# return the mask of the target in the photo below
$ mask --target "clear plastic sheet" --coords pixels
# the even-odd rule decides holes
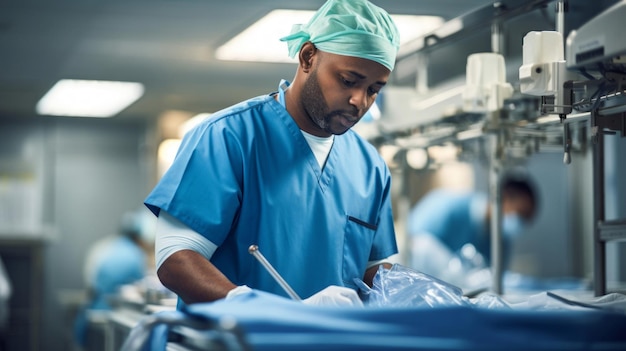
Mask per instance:
[[[368,287],[362,280],[354,279],[361,291],[361,296],[366,307],[429,307],[452,306],[467,306],[490,309],[509,309],[510,305],[497,295],[488,293],[483,294],[473,300],[463,296],[463,291],[458,287],[429,275],[395,263],[390,269],[386,269],[381,266],[374,278],[372,288]]]
[[[512,307],[499,296],[495,294],[491,293],[484,293],[476,298],[470,299],[471,303],[476,307],[490,309],[509,309]]]
[[[456,305],[471,305],[468,299],[464,297],[461,289],[427,274],[413,270],[407,267],[395,263],[390,269],[386,269],[381,265],[373,280],[373,285],[371,289],[361,280],[355,279],[355,282],[359,285],[365,305],[375,307],[432,307]]]

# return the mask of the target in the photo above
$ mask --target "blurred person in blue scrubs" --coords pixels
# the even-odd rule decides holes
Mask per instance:
[[[281,81],[276,92],[250,99],[215,113],[185,136],[173,163],[144,202],[158,218],[156,241],[156,268],[162,284],[179,295],[179,305],[229,298],[257,289],[287,297],[281,287],[248,251],[250,245],[257,244],[262,253],[305,303],[321,305],[360,305],[354,278],[370,283],[379,266],[397,253],[391,206],[391,176],[388,168],[373,146],[350,129],[365,115],[386,83],[394,66],[399,43],[398,31],[390,16],[382,9],[364,0],[330,0],[325,3],[306,24],[293,26],[291,34],[281,39],[287,43],[289,55],[299,60],[293,82]]]
[[[407,232],[410,239],[411,255],[410,264],[413,268],[459,286],[464,287],[474,282],[467,282],[470,273],[489,267],[491,250],[490,239],[490,223],[491,211],[488,194],[477,192],[462,192],[443,189],[434,189],[425,195],[410,211],[407,222]],[[538,207],[535,187],[530,179],[523,175],[511,173],[503,176],[500,182],[501,195],[503,251],[504,263],[510,259],[511,246],[516,238],[534,218]]]
[[[84,277],[88,292],[88,302],[79,312],[75,320],[74,330],[76,340],[80,346],[85,346],[88,323],[88,310],[112,310],[110,300],[114,294],[118,294],[122,286],[138,282],[146,276],[153,268],[154,237],[156,221],[150,212],[143,208],[138,210],[125,213],[121,218],[118,233],[105,237],[93,244],[87,253],[84,271]]]

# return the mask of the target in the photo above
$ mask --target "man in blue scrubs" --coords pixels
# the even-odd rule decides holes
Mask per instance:
[[[366,113],[387,81],[394,65],[399,43],[398,32],[390,16],[382,9],[364,0],[330,0],[321,7],[307,24],[294,26],[290,35],[281,39],[288,43],[290,56],[297,56],[299,63],[292,83],[281,81],[278,92],[254,98],[217,112],[186,135],[173,164],[144,202],[158,217],[156,244],[157,273],[163,284],[179,295],[179,304],[212,301],[256,289],[287,296],[281,287],[247,250],[254,243],[285,280],[306,303],[332,305],[360,305],[354,278],[370,283],[379,266],[397,252],[391,206],[389,170],[373,146],[350,130]]]

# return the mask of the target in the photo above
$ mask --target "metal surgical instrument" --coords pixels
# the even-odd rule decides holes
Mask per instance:
[[[261,253],[257,245],[251,245],[248,250],[250,254],[254,256],[269,273],[287,293],[293,300],[300,301],[301,299],[295,292],[280,275]]]

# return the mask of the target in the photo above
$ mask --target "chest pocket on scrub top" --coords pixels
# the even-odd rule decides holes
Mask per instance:
[[[375,232],[378,226],[370,223],[356,217],[348,215],[346,218],[346,226],[344,231],[343,254],[343,265],[342,278],[345,285],[351,287],[357,287],[353,281],[354,278],[363,279],[363,274],[368,261]]]

